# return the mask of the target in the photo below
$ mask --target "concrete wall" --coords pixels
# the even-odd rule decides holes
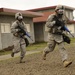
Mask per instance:
[[[1,36],[1,29],[0,31],[0,51],[2,49],[2,45]]]
[[[74,33],[74,24],[70,24],[72,25],[67,25],[67,28],[71,31],[69,32]]]
[[[2,45],[2,49],[9,47],[7,46],[12,46],[13,45],[12,38],[12,34],[10,33],[5,33],[1,34],[1,39]]]

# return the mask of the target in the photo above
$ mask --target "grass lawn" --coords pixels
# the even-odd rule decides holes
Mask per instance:
[[[47,43],[46,42],[42,42],[40,43],[36,43],[32,44],[27,47],[27,51],[32,50],[36,50],[40,48],[44,48],[45,47]]]
[[[26,49],[27,51],[41,49],[39,48],[44,48],[46,46],[46,42],[41,42],[43,43],[37,43],[29,45]],[[3,55],[9,54],[13,51],[11,50],[1,50],[0,52],[0,56]]]

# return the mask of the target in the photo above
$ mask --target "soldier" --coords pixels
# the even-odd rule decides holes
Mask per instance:
[[[63,30],[61,29],[63,25],[60,24],[66,23],[65,24],[70,20],[65,16],[64,9],[65,9],[62,5],[58,5],[55,9],[55,13],[51,14],[48,18],[46,24],[46,25],[48,29],[48,39],[47,48],[46,46],[43,52],[43,60],[46,60],[46,56],[49,52],[53,51],[56,45],[57,44],[58,44],[60,53],[61,55],[64,67],[70,66],[69,65],[73,62],[68,60],[68,55],[65,48],[64,49],[64,45],[63,36],[61,35],[63,32]]]
[[[12,24],[11,28],[11,32],[12,32],[14,37],[13,38],[14,48],[11,54],[12,57],[14,57],[14,54],[19,52],[20,51],[21,51],[20,58],[20,63],[25,62],[23,61],[22,61],[25,55],[26,51],[26,46],[25,39],[24,41],[25,36],[21,37],[22,33],[19,33],[19,31],[22,31],[17,27],[19,26],[25,30],[26,32],[27,30],[25,24],[23,21],[23,17],[21,13],[19,12],[15,14],[15,17],[16,21]]]

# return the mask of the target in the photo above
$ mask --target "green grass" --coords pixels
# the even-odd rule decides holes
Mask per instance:
[[[48,44],[46,42],[41,42],[41,43],[35,43],[28,46],[26,49],[27,51],[30,51],[30,50],[37,50],[37,49],[45,48],[45,46]],[[3,51],[3,50],[0,51],[0,57],[2,55],[10,54],[11,53],[11,50],[8,50],[6,51],[6,50]],[[66,44],[65,47],[72,47],[74,44],[73,43],[75,43],[75,38],[71,38],[71,44],[68,44],[68,45],[65,43]],[[57,47],[55,49],[57,49]],[[69,45],[69,46],[68,46]]]
[[[28,51],[31,50],[36,50],[40,48],[44,48],[46,45],[46,43],[44,42],[40,43],[35,43],[28,46],[26,50]]]
[[[10,54],[12,52],[10,51],[0,51],[0,56],[3,55]]]
[[[71,43],[75,43],[75,38],[71,38]]]

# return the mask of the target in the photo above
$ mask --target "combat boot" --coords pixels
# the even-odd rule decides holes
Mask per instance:
[[[14,52],[12,52],[11,55],[11,57],[14,57]]]
[[[25,63],[25,61],[20,61],[20,63]]]
[[[23,60],[23,57],[20,58],[20,63],[24,63],[26,62],[21,60]]]
[[[47,53],[43,51],[43,55],[42,59],[45,60],[46,60],[46,55]]]
[[[64,67],[67,67],[72,64],[72,61],[68,61],[66,59],[63,63]]]

